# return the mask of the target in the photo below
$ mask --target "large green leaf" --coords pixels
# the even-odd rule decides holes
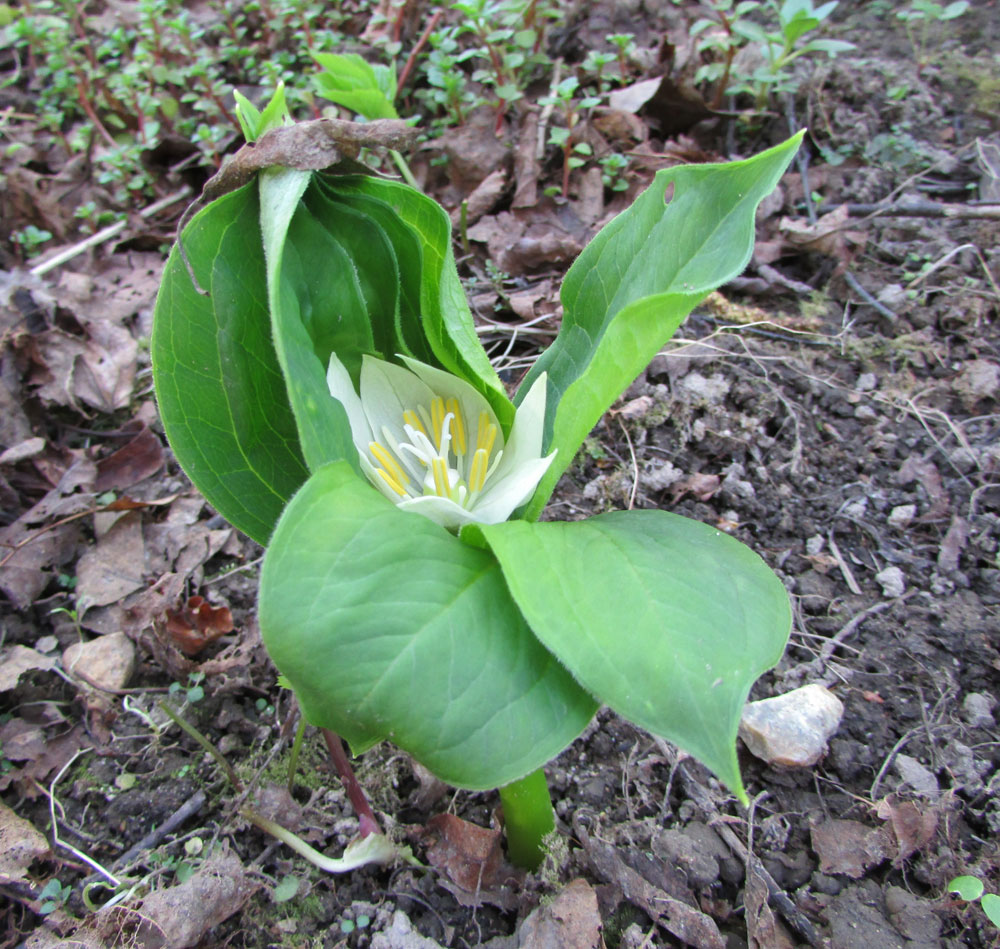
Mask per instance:
[[[420,244],[421,260],[420,306],[423,332],[441,367],[465,379],[479,390],[490,403],[505,432],[509,431],[514,409],[478,338],[467,300],[458,275],[451,246],[451,226],[448,216],[437,202],[401,183],[374,177],[348,176],[328,180],[328,184],[342,195],[359,194],[380,200],[416,237]]]
[[[652,184],[628,209],[603,228],[572,265],[562,285],[563,320],[556,341],[537,361],[518,392],[524,394],[541,371],[549,374],[545,450],[559,450],[524,514],[529,519],[536,518],[585,437],[604,412],[650,361],[698,301],[710,291],[738,274],[749,261],[754,241],[754,213],[760,201],[773,189],[799,146],[803,132],[784,143],[748,160],[730,163],[682,166],[658,172]]]
[[[535,638],[511,598],[496,560],[487,551],[471,548],[428,519],[400,511],[341,462],[318,469],[291,502],[277,526],[262,569],[259,617],[264,641],[276,665],[292,684],[308,721],[340,733],[357,753],[386,738],[408,751],[442,779],[456,786],[485,789],[513,781],[545,764],[583,730],[597,706]]]
[[[498,558],[512,594],[535,634],[587,690],[627,719],[670,740],[697,757],[745,800],[734,746],[742,707],[754,680],[779,660],[787,641],[791,619],[788,597],[781,583],[759,557],[736,540],[705,524],[662,511],[627,511],[601,515],[585,521],[540,523],[517,521],[465,529],[473,540],[480,531]]]
[[[192,220],[181,235],[188,259],[204,294],[198,292],[176,246],[167,263],[156,303],[151,348],[155,387],[165,431],[180,464],[207,499],[231,523],[265,545],[284,506],[307,476],[282,375],[271,344],[256,186],[249,185],[212,203]]]

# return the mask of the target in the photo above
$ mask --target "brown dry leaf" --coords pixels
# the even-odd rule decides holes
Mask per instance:
[[[82,321],[87,338],[69,334],[58,328],[49,329],[35,338],[36,358],[42,363],[29,381],[38,385],[37,395],[47,402],[79,409],[80,402],[103,413],[110,413],[126,407],[131,401],[138,349],[136,342],[127,329],[105,320]]]
[[[158,945],[153,941],[162,935],[164,949],[186,949],[201,942],[210,930],[240,910],[261,885],[248,876],[238,856],[227,848],[210,856],[188,880],[181,884],[153,892],[143,900],[140,913],[142,921],[137,934],[145,945]]]
[[[879,817],[890,822],[895,839],[897,851],[893,858],[893,864],[898,867],[913,854],[929,844],[936,833],[938,822],[938,812],[934,807],[923,811],[912,801],[898,802],[894,795],[890,795],[878,803],[876,812]]]
[[[142,421],[137,424],[133,422],[128,425],[136,432],[135,436],[123,446],[97,463],[97,478],[95,482],[95,489],[99,494],[111,490],[123,490],[153,475],[164,466],[164,450],[160,440]]]
[[[721,478],[717,475],[698,473],[694,473],[674,483],[672,487],[672,503],[676,504],[682,497],[689,493],[699,500],[704,501],[708,500],[717,493],[721,485]]]
[[[110,529],[92,546],[86,549],[77,564],[77,595],[81,614],[91,607],[103,606],[120,601],[130,594],[145,587],[144,571],[145,555],[141,513],[128,512],[118,518]]]
[[[28,868],[33,861],[48,854],[50,849],[46,839],[30,822],[21,818],[0,801],[0,883],[8,883],[22,878],[26,875]]]
[[[39,797],[43,792],[39,787],[51,775],[59,770],[83,748],[91,747],[92,743],[86,734],[82,725],[76,725],[68,732],[45,741],[43,752],[26,760],[22,766],[0,777],[0,790],[13,783],[24,797],[33,800]]]
[[[26,721],[20,718],[13,718],[0,727],[0,746],[3,752],[3,756],[12,761],[22,761],[31,759],[41,756],[46,751],[46,745],[43,729],[39,724]]]
[[[402,120],[382,119],[364,123],[356,123],[327,118],[323,118],[272,129],[255,142],[244,145],[205,186],[202,199],[209,202],[249,182],[258,171],[277,165],[300,170],[323,170],[343,160],[356,158],[362,147],[383,147],[400,150],[412,144],[419,133]]]
[[[894,478],[897,484],[904,485],[917,481],[925,490],[931,503],[929,509],[916,520],[933,522],[947,512],[950,502],[944,487],[940,473],[935,464],[922,458],[918,455],[912,453],[903,463]]]
[[[820,218],[815,224],[785,217],[780,221],[779,230],[791,249],[807,250],[831,256],[839,261],[838,270],[842,270],[864,247],[866,240],[866,233],[861,230],[847,230],[848,214],[848,205],[844,204]]]
[[[953,515],[950,525],[940,545],[937,561],[938,566],[942,571],[951,572],[957,570],[960,556],[968,541],[969,531],[969,523],[958,515]]]
[[[756,870],[752,861],[747,876],[744,892],[748,949],[794,949],[795,943],[768,904],[769,893],[767,885],[763,878]]]
[[[186,604],[178,610],[168,609],[165,629],[173,643],[186,655],[190,657],[196,656],[208,645],[234,629],[231,611],[226,606],[214,607],[198,595],[189,598]]]
[[[506,188],[507,180],[507,174],[503,168],[498,168],[481,181],[468,196],[465,203],[466,211],[465,215],[467,225],[472,224],[495,207]],[[453,226],[459,227],[462,217],[462,209],[460,205],[452,211],[450,216]]]
[[[594,949],[601,945],[601,921],[596,893],[584,879],[576,879],[567,884],[553,901],[534,910],[521,925],[518,932],[518,949]]]
[[[26,646],[16,644],[0,655],[0,692],[11,690],[16,687],[20,676],[26,672],[34,670],[49,670],[56,665],[56,659],[44,655]]]
[[[525,113],[522,119],[516,148],[514,154],[514,167],[515,193],[511,203],[511,208],[533,208],[537,203],[539,167],[539,161],[537,153],[538,137],[538,115],[534,111]]]
[[[454,815],[445,813],[433,816],[424,826],[420,835],[427,847],[426,854],[428,862],[441,871],[454,883],[468,894],[477,894],[484,890],[491,890],[500,882],[503,860],[500,841],[501,833],[499,829],[487,829],[461,819]]]
[[[575,259],[582,249],[581,240],[586,231],[578,221],[573,223],[580,236],[569,232],[563,221],[550,212],[533,211],[502,212],[497,215],[484,217],[467,232],[471,240],[486,243],[490,256],[500,269],[511,275],[519,275],[547,264],[563,262]]]
[[[131,252],[117,253],[94,264],[100,271],[92,275],[64,271],[54,292],[58,303],[77,316],[89,322],[108,321],[119,324],[152,307],[160,284],[164,262],[162,254]]]
[[[578,821],[574,821],[574,828],[596,873],[608,882],[618,886],[628,900],[643,910],[684,944],[701,949],[725,949],[726,944],[713,919],[695,907],[672,897],[646,880],[643,876],[626,864],[613,846],[590,836]]]
[[[872,828],[857,821],[832,819],[811,828],[812,847],[820,859],[820,872],[827,874],[841,874],[857,879],[862,878],[869,869],[883,862],[890,854],[893,848],[884,828]]]
[[[72,522],[46,529],[48,525],[93,507],[91,491],[96,470],[92,462],[82,458],[75,461],[63,474],[56,487],[14,522],[0,530],[0,588],[19,610],[27,607],[41,592],[50,580],[49,568],[66,563],[75,552],[79,526]]]

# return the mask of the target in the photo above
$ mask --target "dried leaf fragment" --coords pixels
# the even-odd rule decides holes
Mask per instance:
[[[174,644],[189,657],[193,657],[202,651],[205,647],[225,634],[233,631],[234,626],[230,610],[226,606],[214,607],[201,596],[196,595],[189,598],[186,604],[179,610],[167,609],[166,630]]]

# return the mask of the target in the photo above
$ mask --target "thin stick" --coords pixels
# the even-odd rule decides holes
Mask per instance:
[[[847,203],[847,214],[852,217],[875,217],[882,216],[969,219],[1000,219],[1000,203],[960,205],[923,201],[897,205],[888,203]],[[815,211],[821,216],[836,210],[836,206],[824,204]]]
[[[90,248],[105,242],[123,231],[127,225],[127,220],[121,220],[100,230],[74,245],[61,251],[47,260],[35,265],[29,272],[34,276],[41,276],[58,266],[67,262]],[[192,191],[186,187],[156,202],[139,212],[139,216],[144,219],[151,217],[175,203],[188,197]]]
[[[321,730],[331,758],[340,776],[352,805],[359,819],[359,835],[362,839],[370,834],[382,834],[381,828],[354,773],[343,747],[340,737],[329,729],[323,728]]]
[[[415,65],[416,59],[443,15],[443,9],[438,9],[431,17],[423,33],[411,51],[397,81],[397,95],[405,84]]]
[[[632,486],[629,499],[628,510],[632,510],[634,507],[639,478],[639,470],[636,455],[632,441],[624,424],[619,417],[618,421],[628,445],[630,455],[633,469],[633,473]]]

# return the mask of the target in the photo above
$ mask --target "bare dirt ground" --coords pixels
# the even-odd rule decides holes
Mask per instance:
[[[543,81],[498,123],[490,107],[441,130],[409,158],[418,180],[451,211],[468,198],[467,244],[456,238],[456,256],[486,344],[508,379],[515,380],[559,327],[558,282],[581,245],[666,164],[752,155],[803,123],[811,130],[801,158],[759,213],[757,252],[745,276],[704,302],[594,432],[555,494],[551,515],[570,519],[628,506],[665,508],[720,526],[762,554],[787,585],[795,609],[792,639],[783,661],[755,685],[754,700],[822,682],[845,704],[825,757],[810,768],[781,769],[740,751],[753,808],[747,813],[701,766],[606,711],[547,768],[562,840],[539,874],[509,878],[495,831],[476,838],[465,824],[427,823],[445,812],[486,828],[496,827],[497,795],[445,789],[389,745],[355,763],[375,810],[431,869],[401,866],[328,876],[243,819],[238,810],[249,799],[324,852],[340,853],[358,825],[318,735],[309,731],[293,776],[288,773],[297,711],[262,649],[253,613],[260,549],[207,508],[173,460],[158,424],[147,358],[153,299],[187,184],[199,187],[214,169],[176,135],[139,154],[145,183],[125,194],[99,174],[93,151],[66,151],[84,116],[56,128],[33,111],[44,69],[10,41],[0,52],[4,190],[0,226],[0,589],[4,598],[0,653],[0,946],[592,946],[995,947],[999,935],[978,907],[947,895],[949,879],[967,873],[1000,890],[1000,708],[995,707],[1000,658],[1000,344],[1000,142],[996,72],[1000,6],[987,1],[934,28],[922,55],[894,16],[896,3],[841,3],[828,34],[857,44],[851,52],[799,61],[794,95],[774,97],[766,111],[689,121],[676,96],[638,110],[598,110],[580,127],[595,155],[627,154],[626,192],[609,189],[595,161],[572,172],[567,200],[542,193],[562,183],[562,153],[535,154]],[[549,30],[547,53],[567,75],[613,31],[635,33],[628,84],[667,73],[687,82],[693,70],[689,12],[668,4],[576,4]],[[121,231],[41,275],[31,271],[103,224],[86,205],[128,213]],[[78,4],[81,30],[134,22],[132,4]],[[434,11],[410,3],[399,22],[404,61]],[[159,707],[166,702],[226,759],[236,781]],[[339,26],[370,43],[379,26],[365,3]],[[219,11],[189,5],[207,23]],[[29,226],[51,235],[35,248]]]

